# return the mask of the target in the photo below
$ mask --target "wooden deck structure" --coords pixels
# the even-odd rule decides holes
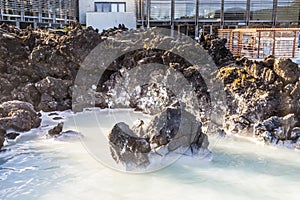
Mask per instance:
[[[296,51],[298,47],[298,40],[300,28],[248,28],[244,29],[219,29],[218,34],[220,38],[227,38],[227,48],[236,56],[243,56],[251,58],[262,58],[267,55],[272,55],[278,57],[287,57],[291,58],[296,56]]]

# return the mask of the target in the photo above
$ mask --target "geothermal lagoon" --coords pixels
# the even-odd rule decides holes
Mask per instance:
[[[47,138],[46,133],[47,127],[57,123],[47,113],[43,113],[43,128],[34,129],[23,135],[15,141],[9,141],[5,151],[0,154],[0,193],[1,199],[101,199],[195,199],[199,198],[214,199],[298,199],[298,192],[300,176],[300,159],[298,151],[255,143],[247,139],[230,136],[225,137],[215,136],[209,137],[211,151],[213,156],[209,158],[194,158],[183,156],[173,164],[160,170],[144,174],[127,174],[106,166],[89,153],[80,137],[74,135],[69,138]],[[82,135],[87,138],[94,132],[98,132],[105,135],[105,131],[111,129],[115,123],[125,119],[129,124],[139,119],[149,120],[149,116],[130,110],[107,110],[91,110],[75,115],[68,111],[58,113],[65,123],[64,129],[76,130],[76,124],[85,123],[80,128]],[[104,154],[109,153],[109,149],[103,146],[98,149]],[[101,133],[99,131],[98,125],[102,126]]]

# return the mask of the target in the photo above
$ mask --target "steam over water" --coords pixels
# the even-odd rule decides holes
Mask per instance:
[[[17,142],[9,141],[5,151],[0,153],[0,199],[62,199],[66,200],[70,199],[123,199],[205,199],[299,199],[300,177],[300,152],[292,150],[259,145],[244,139],[232,137],[222,138],[210,138],[210,147],[213,153],[213,159],[211,160],[183,157],[171,166],[152,173],[134,175],[119,172],[106,167],[87,151],[86,146],[82,141],[68,138],[55,139],[46,137],[46,125],[55,125],[45,113],[42,129],[32,131],[20,137]],[[88,132],[98,131],[107,132],[117,121],[125,121],[131,123],[138,119],[150,120],[147,116],[127,110],[121,110],[113,111],[106,110],[97,112],[97,118],[91,117],[96,113],[89,111],[75,116],[75,121],[70,112],[59,113],[66,117],[65,128],[75,130],[75,122],[85,138],[89,137]],[[109,150],[102,146],[101,151],[106,151],[109,159]],[[104,140],[103,145],[108,142]]]

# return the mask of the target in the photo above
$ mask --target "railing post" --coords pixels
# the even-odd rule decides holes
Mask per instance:
[[[250,4],[251,6],[250,1],[252,0],[247,0],[246,11],[246,27],[248,28],[249,27],[250,17]]]
[[[258,59],[260,56],[260,50],[261,36],[261,31],[258,31]]]
[[[175,0],[171,0],[171,34],[172,38],[174,35],[175,23],[174,25],[175,13]]]
[[[277,10],[278,0],[273,0],[273,4],[272,19],[272,27],[276,27],[277,14]]]
[[[147,28],[150,28],[150,6],[151,2],[150,1],[152,0],[146,0],[147,6],[146,4],[147,8]]]
[[[295,55],[296,46],[297,44],[296,45],[297,37],[297,31],[294,31],[294,38],[293,45],[292,56],[294,59]]]
[[[225,21],[224,14],[224,1],[226,0],[221,0],[221,4],[220,19],[220,23],[222,30],[224,27],[224,19]]]
[[[275,30],[271,31],[273,32],[273,44],[272,55],[275,56],[276,40],[275,42],[276,38],[276,34]]]
[[[195,21],[195,39],[198,39],[199,37],[199,0],[196,0],[196,6]]]

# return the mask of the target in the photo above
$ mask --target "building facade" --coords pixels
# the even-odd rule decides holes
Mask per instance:
[[[300,0],[138,0],[137,17],[138,26],[151,26],[156,25],[170,27],[188,33],[193,31],[197,37],[198,31],[212,32],[213,29],[224,28],[251,27],[298,27],[300,15]]]
[[[108,24],[116,26],[120,20],[117,19],[119,14],[117,10],[106,4],[107,8],[102,7],[99,9],[98,4],[105,3],[113,5],[115,3],[121,3],[125,5],[125,10],[122,10],[128,15],[119,17],[125,19],[123,21],[126,26],[126,21],[135,19],[137,27],[144,27],[161,26],[184,32],[190,35],[195,34],[197,37],[198,31],[211,32],[215,29],[222,28],[253,27],[298,27],[299,21],[300,0],[79,0],[79,19],[81,23],[89,25],[102,24]],[[90,22],[92,17],[93,23]]]
[[[49,26],[62,26],[66,24],[70,21],[75,21],[77,16],[77,9],[78,7],[77,0],[0,0],[0,23],[3,22],[13,24],[19,27],[25,27],[29,25],[33,25],[34,27]]]
[[[79,0],[79,22],[82,24],[86,24],[87,26],[91,26],[100,30],[106,29],[123,24],[129,28],[137,28],[136,9],[136,0]]]

